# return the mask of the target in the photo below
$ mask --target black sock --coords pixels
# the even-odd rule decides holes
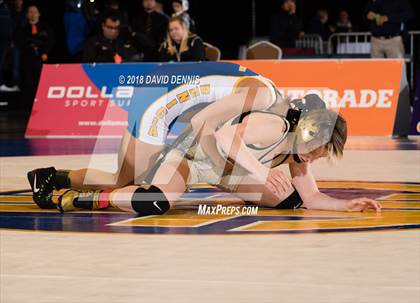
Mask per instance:
[[[89,210],[92,210],[93,206],[93,201],[85,198],[77,198],[73,201],[73,205],[78,208]]]
[[[94,208],[94,202],[98,200],[98,196],[102,192],[98,190],[98,191],[87,192],[83,192],[79,194],[79,198],[78,196],[73,202],[73,205],[78,208],[89,210],[93,210]]]
[[[109,198],[109,194],[112,192],[109,190],[93,190],[95,191],[80,192],[78,197],[73,201],[73,205],[78,208],[90,210],[96,210],[105,209],[109,207],[110,205]]]

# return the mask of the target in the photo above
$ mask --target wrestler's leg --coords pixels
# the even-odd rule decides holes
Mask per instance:
[[[90,168],[70,171],[68,178],[69,177],[71,188],[80,189],[92,189],[119,188],[131,184],[140,184],[143,180],[149,169],[152,167],[162,150],[162,146],[149,144],[143,142],[135,138],[127,130],[123,138],[118,156],[118,168],[117,172],[113,173]]]
[[[186,161],[180,162],[173,162],[163,163],[156,173],[152,182],[154,189],[150,189],[146,187],[131,186],[113,191],[111,195],[112,206],[116,207],[122,210],[132,212],[137,212],[141,214],[142,204],[140,203],[160,201],[159,196],[161,192],[169,203],[169,207],[173,207],[175,203],[184,192],[185,193],[187,180],[189,173],[189,169]],[[137,199],[133,199],[134,195],[137,191]],[[156,193],[159,188],[160,193]]]
[[[101,190],[86,192],[85,193],[74,190],[70,190],[64,193],[59,199],[58,208],[63,212],[83,209],[90,210],[104,209],[112,206],[128,212],[135,212],[141,215],[157,215],[162,214],[169,210],[183,193],[185,191],[189,170],[188,164],[183,159],[182,163],[178,162],[173,162],[163,163],[156,173],[151,186],[147,185],[136,186],[132,185],[113,190]]]
[[[180,196],[184,193],[187,188],[187,183],[190,171],[187,161],[183,159],[182,161],[176,161],[164,162],[160,168],[157,171],[153,179],[152,183],[166,193],[165,194],[170,201],[174,201],[178,200]]]
[[[68,176],[71,188],[78,189],[90,189],[113,188],[122,187],[134,179],[134,171],[133,167],[134,161],[135,143],[135,139],[127,130],[122,139],[118,155],[118,167],[115,173],[103,171],[98,169],[86,168],[70,171]]]
[[[53,167],[38,169],[28,172],[28,179],[33,191],[33,200],[40,208],[55,208],[55,203],[51,202],[52,197],[52,193],[54,189],[70,188],[84,190],[111,189],[120,188],[129,184],[141,184],[148,171],[154,164],[163,147],[158,145],[153,145],[145,143],[133,137],[130,133],[126,132],[123,137],[122,142],[118,156],[118,169],[115,173],[89,168],[71,171],[67,170],[57,170]]]

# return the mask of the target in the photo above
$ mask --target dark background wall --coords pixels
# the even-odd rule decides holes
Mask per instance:
[[[238,54],[239,45],[248,43],[252,35],[252,0],[190,0],[190,14],[196,21],[199,35],[206,41],[216,45],[222,49],[223,59],[235,59]],[[332,21],[340,9],[347,9],[356,30],[366,30],[363,26],[364,8],[367,0],[297,0],[297,12],[306,22],[314,15],[317,9],[324,8],[328,10]],[[24,0],[24,4],[33,3],[38,5],[45,21],[49,22],[55,31],[57,42],[51,59],[56,62],[67,62],[63,22],[64,0]],[[269,32],[269,26],[270,16],[280,9],[281,0],[254,0],[256,15],[256,36],[267,36]],[[420,29],[420,0],[411,0],[412,6],[417,15],[416,19],[412,20],[409,25],[409,29]],[[123,6],[130,7],[133,2],[142,0],[120,0]],[[164,0],[165,9],[171,15],[171,0]],[[95,0],[100,5],[104,0]]]

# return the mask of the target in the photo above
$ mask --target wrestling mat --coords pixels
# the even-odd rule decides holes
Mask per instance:
[[[254,234],[282,234],[356,232],[391,230],[420,228],[420,183],[345,181],[319,181],[318,185],[323,193],[338,197],[347,199],[365,196],[380,201],[383,208],[381,214],[370,211],[361,213],[317,211],[303,209],[291,210],[277,210],[259,207],[257,215],[202,215],[198,213],[199,205],[234,205],[242,207],[243,203],[239,201],[232,201],[232,197],[209,186],[194,186],[190,192],[185,194],[176,208],[162,216],[137,217],[136,215],[113,210],[88,212],[84,211],[61,214],[55,210],[41,210],[32,202],[31,193],[22,191],[0,193],[0,229],[88,233],[170,234],[187,234],[191,235],[208,234],[226,235],[237,234],[245,235]]]

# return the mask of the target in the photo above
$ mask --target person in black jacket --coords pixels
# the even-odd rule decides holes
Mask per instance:
[[[410,3],[406,0],[369,0],[366,9],[367,13],[366,14],[368,25],[372,34],[371,43],[371,57],[376,58],[400,58],[404,57],[404,48],[402,36],[406,30],[405,23],[413,17],[412,9]]]
[[[329,22],[329,18],[327,10],[323,9],[319,9],[314,17],[311,21],[307,31],[309,33],[318,34],[325,41],[327,41],[329,37],[334,31],[335,30],[331,25]]]
[[[12,23],[9,10],[3,0],[0,0],[0,85],[4,84],[3,83],[3,69],[6,51],[10,44],[12,40]]]
[[[349,14],[346,10],[343,9],[339,11],[337,23],[336,21],[335,25],[336,33],[351,32],[353,31],[353,27]]]
[[[296,14],[296,5],[294,0],[283,0],[281,8],[281,12],[273,16],[271,20],[270,33],[270,41],[280,47],[287,48],[291,48],[295,47],[295,40],[300,36],[304,34],[303,29],[303,24],[300,18]]]
[[[27,104],[32,104],[35,96],[43,63],[48,62],[49,55],[54,43],[54,39],[52,31],[49,25],[39,20],[41,15],[36,5],[32,5],[27,8],[26,18],[27,16],[27,23],[22,27],[17,30],[16,37],[16,44],[20,51],[21,81],[21,87],[23,90]]]
[[[131,9],[131,14],[130,19],[131,27],[134,33],[134,37],[139,45],[143,45],[145,56],[145,61],[155,61],[158,57],[157,51],[160,45],[164,40],[168,25],[168,17],[164,14],[160,13],[156,11],[156,0],[142,0],[143,7],[136,6]]]
[[[104,20],[109,14],[114,14],[118,15],[120,22],[120,35],[130,36],[132,32],[131,27],[129,24],[129,20],[128,13],[121,6],[119,1],[117,0],[107,0],[105,3],[104,9],[102,11],[100,20]]]
[[[163,61],[174,61],[178,62],[185,61],[201,61],[205,60],[205,48],[202,39],[198,36],[189,32],[182,16],[177,16],[170,19],[168,32],[166,40],[162,44],[159,50],[160,60]]]
[[[143,56],[136,48],[133,43],[130,36],[120,35],[120,31],[121,21],[118,12],[111,11],[104,18],[102,25],[102,33],[96,35],[87,40],[83,54],[83,62],[91,63],[94,62],[111,62],[118,63],[130,61],[142,61]]]

